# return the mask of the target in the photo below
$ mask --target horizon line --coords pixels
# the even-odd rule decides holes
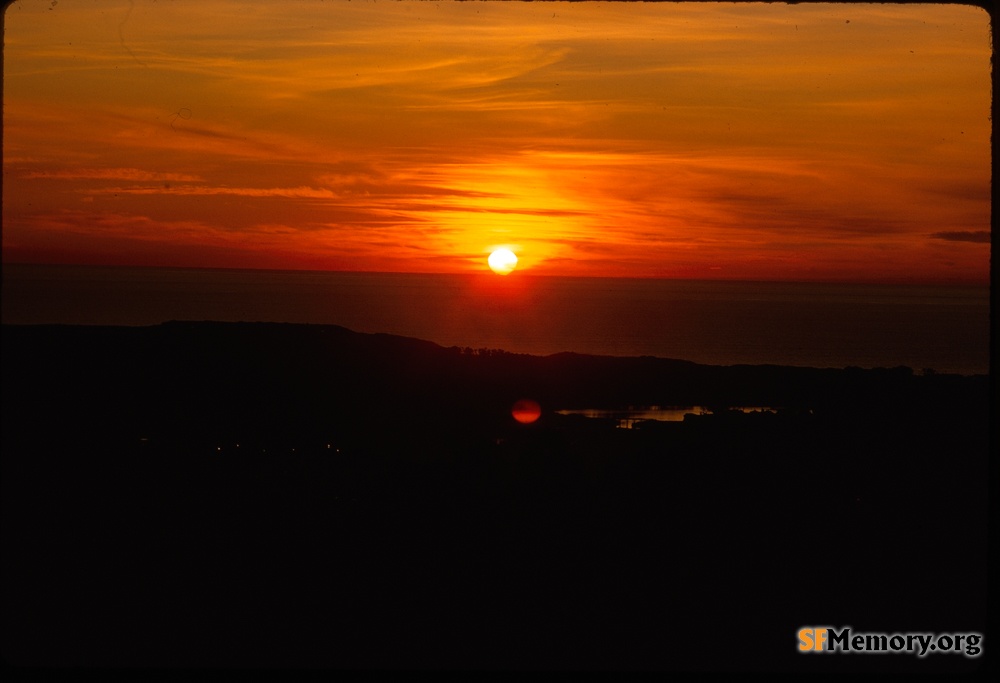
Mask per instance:
[[[486,269],[479,271],[410,271],[326,269],[307,268],[277,268],[132,264],[14,261],[2,260],[0,267],[14,266],[162,270],[218,271],[276,273],[325,273],[373,275],[457,276],[490,279],[499,282],[529,278],[576,280],[598,279],[615,280],[664,280],[698,282],[754,283],[821,285],[918,286],[952,286],[993,289],[991,281],[938,279],[931,280],[915,279],[774,279],[714,276],[656,275],[606,275],[602,274],[584,275],[576,274],[564,275],[516,270],[506,275],[498,275]]]

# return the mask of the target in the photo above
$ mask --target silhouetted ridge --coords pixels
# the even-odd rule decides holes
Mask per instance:
[[[680,360],[556,354],[544,357],[441,346],[417,339],[355,332],[336,326],[253,323],[173,322],[151,327],[1,326],[4,656],[17,665],[264,666],[815,671],[825,670],[970,671],[978,662],[959,655],[803,656],[794,651],[797,628],[821,624],[870,631],[968,632],[985,630],[989,439],[988,378],[914,374],[909,368],[827,369],[769,366],[706,366]],[[708,406],[714,413],[671,422],[592,419],[555,410],[655,406]],[[543,414],[533,425],[515,422],[510,407],[522,397],[540,402]],[[729,407],[776,407],[777,413],[729,411]]]

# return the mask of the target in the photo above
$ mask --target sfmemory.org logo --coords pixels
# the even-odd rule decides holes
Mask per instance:
[[[855,653],[914,653],[920,658],[932,653],[961,653],[970,658],[978,657],[981,653],[982,634],[977,632],[936,634],[930,633],[853,633],[850,626],[838,630],[831,627],[807,627],[799,629],[797,633],[799,643],[798,650],[803,653],[834,653],[838,652]]]

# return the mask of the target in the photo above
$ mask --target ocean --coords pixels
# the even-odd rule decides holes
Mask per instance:
[[[939,373],[984,374],[989,371],[989,290],[985,287],[708,281],[608,278],[473,275],[183,269],[5,264],[2,271],[2,323],[9,324],[152,325],[171,320],[257,321],[341,325],[357,332],[393,334],[424,339],[446,346],[496,349],[538,355],[566,352],[622,356],[648,355],[717,365],[764,364],[822,367],[910,367],[919,372],[929,368]]]

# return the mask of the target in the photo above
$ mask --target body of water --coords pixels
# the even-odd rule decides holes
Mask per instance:
[[[577,409],[557,410],[556,413],[562,415],[581,415],[587,418],[610,420],[618,420],[618,428],[631,429],[635,423],[650,420],[664,422],[682,422],[689,416],[712,415],[713,411],[705,406],[669,407],[650,406],[646,407],[631,407],[627,409]],[[726,410],[747,413],[777,413],[777,408],[762,406],[730,406]]]
[[[966,374],[989,372],[989,288],[982,287],[793,283],[537,277],[515,272],[512,276],[217,270],[30,265],[3,266],[2,322],[13,324],[151,325],[170,320],[258,321],[341,325],[359,332],[381,332],[426,339],[445,346],[488,348],[542,355],[566,351],[617,356],[647,355],[720,365],[767,364],[825,367],[908,367]]]

